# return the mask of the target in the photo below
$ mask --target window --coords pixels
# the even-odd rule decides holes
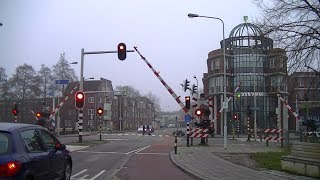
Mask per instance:
[[[216,61],[212,60],[210,62],[211,67],[210,65],[210,70],[214,70],[214,62]]]
[[[219,67],[220,59],[218,58],[216,59],[215,60],[215,69],[219,69]]]
[[[88,103],[94,103],[94,97],[88,97]]]
[[[298,78],[298,84],[300,87],[304,86],[303,78]]]
[[[39,132],[40,135],[42,139],[47,150],[51,150],[55,148],[55,141],[53,137],[46,131],[41,129]]]
[[[8,154],[11,150],[10,151],[11,147],[11,142],[9,138],[10,137],[8,133],[0,132],[0,156],[4,154]]]
[[[25,146],[28,152],[39,152],[44,151],[43,147],[41,145],[39,137],[35,129],[30,130],[22,131],[20,134],[23,140]]]
[[[94,114],[94,110],[92,109],[88,109],[88,115],[93,115]]]
[[[270,68],[275,68],[275,65],[274,58],[270,58]]]

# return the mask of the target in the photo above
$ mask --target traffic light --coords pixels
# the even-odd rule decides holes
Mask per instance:
[[[85,101],[84,102],[85,97],[83,92],[79,91],[77,93],[76,91],[75,98],[75,107],[78,109],[82,109],[84,107]]]
[[[37,112],[36,115],[37,118],[41,118],[39,117],[44,118],[49,118],[51,114],[50,112]]]
[[[126,58],[126,45],[123,43],[119,43],[118,46],[117,51],[118,49],[118,59],[121,60],[125,60]]]
[[[241,93],[239,91],[236,95],[236,96],[239,100],[241,96]]]
[[[13,115],[16,116],[18,115],[18,110],[17,106],[19,105],[15,104],[14,103],[14,108],[12,110]]]
[[[193,83],[192,90],[192,94],[195,94],[193,93],[197,94],[197,86],[194,84]]]
[[[101,107],[97,109],[97,113],[100,117],[103,113],[103,107],[102,109]]]
[[[41,113],[39,112],[37,112],[36,114],[36,118],[37,116],[38,118],[41,117]]]
[[[190,96],[185,96],[185,107],[188,109],[190,109]]]
[[[234,119],[236,122],[237,118],[237,115],[234,115]]]
[[[187,89],[190,89],[189,86],[190,81],[189,81],[186,79],[184,83],[184,91],[186,92]]]
[[[197,109],[196,108],[195,113],[197,116],[201,116],[202,114],[202,109]]]

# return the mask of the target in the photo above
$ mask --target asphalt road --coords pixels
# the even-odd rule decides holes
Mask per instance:
[[[174,148],[174,138],[171,134],[175,129],[170,128],[156,131],[151,135],[142,135],[135,132],[110,134],[103,134],[102,138],[106,143],[78,150],[71,153],[73,160],[72,179],[93,180],[119,179],[123,180],[138,179],[193,179],[172,164],[169,158],[169,154]],[[60,136],[59,139],[66,144],[78,141],[78,136]],[[94,135],[83,136],[83,141],[98,140],[100,136]]]

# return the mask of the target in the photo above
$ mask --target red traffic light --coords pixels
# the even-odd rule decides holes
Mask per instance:
[[[101,116],[103,113],[103,109],[101,107],[97,109],[97,114],[99,114]]]
[[[118,46],[117,50],[118,52],[118,59],[121,60],[125,60],[126,58],[126,45],[123,43],[119,43]]]
[[[85,101],[84,102],[85,97],[83,92],[79,91],[77,93],[76,91],[75,98],[75,107],[78,109],[82,109],[84,107]]]
[[[197,109],[196,108],[195,113],[197,116],[201,116],[202,114],[202,110],[201,109]]]
[[[17,116],[17,109],[13,109],[12,112],[14,116]]]

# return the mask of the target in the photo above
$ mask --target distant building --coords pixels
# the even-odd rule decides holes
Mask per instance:
[[[290,106],[292,107],[294,111],[298,113],[301,118],[300,120],[295,118],[290,112],[289,115],[289,129],[295,130],[299,130],[299,126],[302,121],[309,120],[315,121],[315,122],[319,128],[320,126],[320,73],[312,72],[293,72],[289,77],[289,82],[288,86],[289,92],[289,98],[288,96]]]
[[[227,118],[229,134],[233,125],[233,115],[237,115],[240,129],[240,133],[246,133],[247,127],[247,118],[249,117],[250,128],[254,129],[254,110],[256,110],[256,124],[258,129],[287,127],[287,124],[282,124],[278,121],[276,108],[278,107],[278,102],[277,93],[286,100],[288,95],[287,88],[287,58],[285,50],[273,47],[273,40],[267,37],[264,37],[262,32],[256,25],[249,23],[242,23],[235,27],[231,32],[228,38],[225,39],[226,47],[226,64],[224,64],[223,57],[223,41],[220,42],[222,48],[209,52],[207,62],[208,73],[204,73],[203,81],[205,98],[213,97],[214,107],[212,114],[214,118],[222,107],[224,91],[224,66],[226,70],[226,87],[227,97],[232,97],[228,105]],[[223,118],[222,113],[214,124],[215,129],[218,134],[223,134]],[[282,107],[278,116],[284,119],[287,117],[288,110]],[[242,83],[236,95],[233,92],[241,82]],[[248,116],[249,108],[253,114]]]
[[[119,131],[120,130],[137,130],[141,124],[156,124],[155,119],[155,112],[154,105],[148,98],[142,97],[129,97],[125,95],[124,91],[118,91],[114,90],[111,81],[103,78],[99,80],[84,81],[85,105],[83,109],[83,131],[97,131],[100,123],[100,118],[97,114],[97,109],[101,107],[104,111],[101,121],[103,126],[103,130]],[[75,92],[79,90],[79,82],[71,82],[66,87],[62,97],[58,98],[55,98],[55,104],[53,109],[53,98],[39,99],[29,99],[17,102],[15,101],[0,101],[0,122],[14,122],[14,117],[12,113],[12,108],[14,107],[14,103],[18,103],[18,116],[17,121],[23,123],[36,124],[37,120],[35,114],[38,112],[47,112],[52,113],[56,107],[61,106],[59,112],[55,114],[55,121],[51,121],[47,118],[48,125],[54,124],[57,128],[58,118],[58,113],[60,118],[60,133],[77,133],[78,110],[75,107]],[[72,94],[69,93],[73,90]]]

